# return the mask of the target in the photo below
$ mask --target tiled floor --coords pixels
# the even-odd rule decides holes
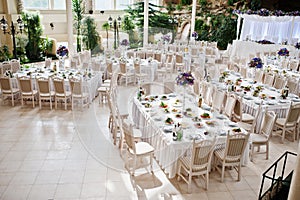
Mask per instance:
[[[13,200],[31,199],[35,200],[86,199],[181,199],[218,199],[257,199],[262,173],[268,167],[286,150],[297,152],[298,142],[287,142],[281,145],[278,137],[271,138],[270,159],[265,161],[264,155],[257,155],[254,161],[242,168],[242,178],[240,182],[236,182],[236,174],[233,170],[226,173],[224,183],[220,183],[220,175],[214,171],[210,174],[209,190],[203,190],[203,181],[194,180],[191,194],[187,194],[187,185],[182,181],[178,182],[175,178],[170,180],[157,165],[154,175],[140,169],[135,177],[131,177],[124,168],[124,163],[117,148],[113,146],[107,126],[108,114],[108,108],[106,104],[99,104],[97,98],[92,105],[83,111],[65,111],[62,106],[55,110],[50,110],[48,106],[44,105],[42,111],[37,107],[33,109],[29,104],[23,107],[18,102],[15,107],[11,107],[9,102],[0,102],[0,199]],[[129,104],[122,98],[121,105],[125,110]],[[293,157],[289,162],[288,168],[292,168],[295,160]],[[126,90],[120,90],[120,92],[129,96]]]

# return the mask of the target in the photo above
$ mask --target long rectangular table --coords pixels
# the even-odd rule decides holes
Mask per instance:
[[[203,108],[197,108],[195,98],[192,94],[185,94],[185,105],[182,95],[177,95],[171,94],[169,95],[148,96],[148,101],[140,101],[135,98],[133,102],[132,113],[134,123],[142,130],[143,136],[143,140],[148,142],[155,147],[155,157],[161,167],[170,178],[175,177],[177,169],[177,160],[191,149],[192,145],[192,141],[194,138],[201,139],[211,139],[216,137],[218,146],[223,146],[225,143],[227,133],[233,134],[233,129],[237,128],[235,123],[229,121],[227,117],[216,112],[212,112],[205,110],[207,106],[203,105]],[[172,129],[176,123],[180,123],[183,128],[183,137],[181,141],[173,141]],[[249,157],[249,147],[248,145],[243,157],[243,165],[247,164]],[[207,119],[202,119],[201,116],[204,113],[208,113],[211,117]],[[172,118],[174,123],[169,125],[165,122],[167,118]],[[168,106],[165,108],[160,107],[161,101]],[[183,115],[183,108],[187,112]],[[151,107],[146,109],[145,105]]]

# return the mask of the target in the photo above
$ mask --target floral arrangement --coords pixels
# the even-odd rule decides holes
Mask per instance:
[[[234,9],[233,14],[246,14],[251,15],[268,16],[278,16],[276,17],[283,16],[300,16],[300,11],[296,11],[286,12],[280,10],[270,11],[266,9],[263,8],[257,11],[249,10],[246,11],[236,10],[235,11]]]
[[[67,56],[68,56],[68,54],[69,52],[67,47],[62,45],[60,45],[56,52],[57,55],[62,57]]]
[[[289,56],[289,52],[286,48],[282,48],[278,51],[278,55],[281,56]]]
[[[126,39],[124,39],[122,40],[120,45],[123,46],[128,46],[129,45],[129,41]]]
[[[170,35],[166,35],[168,34],[162,36],[162,40],[167,43],[169,43],[171,40]]]
[[[295,48],[300,49],[300,42],[298,42],[295,44]]]
[[[196,39],[198,38],[198,34],[195,30],[192,34],[192,37]]]
[[[268,40],[260,40],[258,41],[257,42],[257,43],[262,44],[273,44],[275,43]]]
[[[254,68],[262,68],[263,66],[263,64],[261,58],[257,57],[256,57],[252,59],[249,64],[249,67]]]
[[[176,81],[177,85],[183,85],[181,86],[189,85],[193,85],[194,83],[194,78],[191,73],[192,72],[183,72],[181,73],[176,77]]]

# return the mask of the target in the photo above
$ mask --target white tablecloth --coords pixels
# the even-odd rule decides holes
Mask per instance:
[[[291,56],[296,56],[296,52],[297,52],[295,47],[290,45],[270,44],[260,44],[255,42],[247,41],[234,40],[232,46],[231,53],[230,57],[233,58],[233,57],[248,58],[250,54],[255,55],[256,58],[256,53],[264,53],[277,52],[281,49],[279,48],[287,48],[289,51]]]
[[[169,100],[163,100],[168,106],[169,113],[165,113],[165,109],[158,107],[161,101],[158,96],[157,100],[152,102],[152,108],[148,109],[144,107],[143,103],[134,98],[132,110],[132,115],[134,123],[142,130],[143,136],[143,140],[148,142],[155,147],[155,157],[162,169],[167,173],[169,178],[175,177],[177,169],[177,160],[191,149],[192,146],[191,137],[196,136],[205,139],[213,138],[215,135],[217,138],[217,145],[224,145],[226,140],[226,135],[227,131],[233,129],[231,126],[234,125],[224,116],[217,113],[211,113],[195,106],[194,96],[188,95],[186,97],[186,104],[185,108],[192,108],[191,116],[180,118],[176,118],[176,114],[173,109],[178,111],[182,110],[182,107],[177,107],[174,103],[176,98],[183,100],[181,97],[169,97]],[[165,120],[168,116],[174,119],[174,125],[178,122],[187,126],[183,130],[183,137],[181,141],[173,141],[173,134],[164,131],[172,126],[165,124]],[[210,113],[211,119],[205,120],[202,119],[200,123],[204,126],[200,128],[196,127],[192,116],[199,116],[205,112]],[[243,158],[243,164],[247,164],[249,157],[249,146],[247,146]],[[213,121],[215,125],[207,125],[205,121]],[[224,118],[218,120],[218,116]],[[206,130],[209,134],[205,135]]]

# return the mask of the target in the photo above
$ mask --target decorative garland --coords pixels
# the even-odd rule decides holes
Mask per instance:
[[[270,11],[264,8],[261,9],[256,11],[250,10],[245,11],[239,10],[233,10],[233,14],[246,14],[251,15],[268,16],[278,16],[276,17],[283,16],[300,16],[300,11],[296,11],[286,12],[280,10]]]

